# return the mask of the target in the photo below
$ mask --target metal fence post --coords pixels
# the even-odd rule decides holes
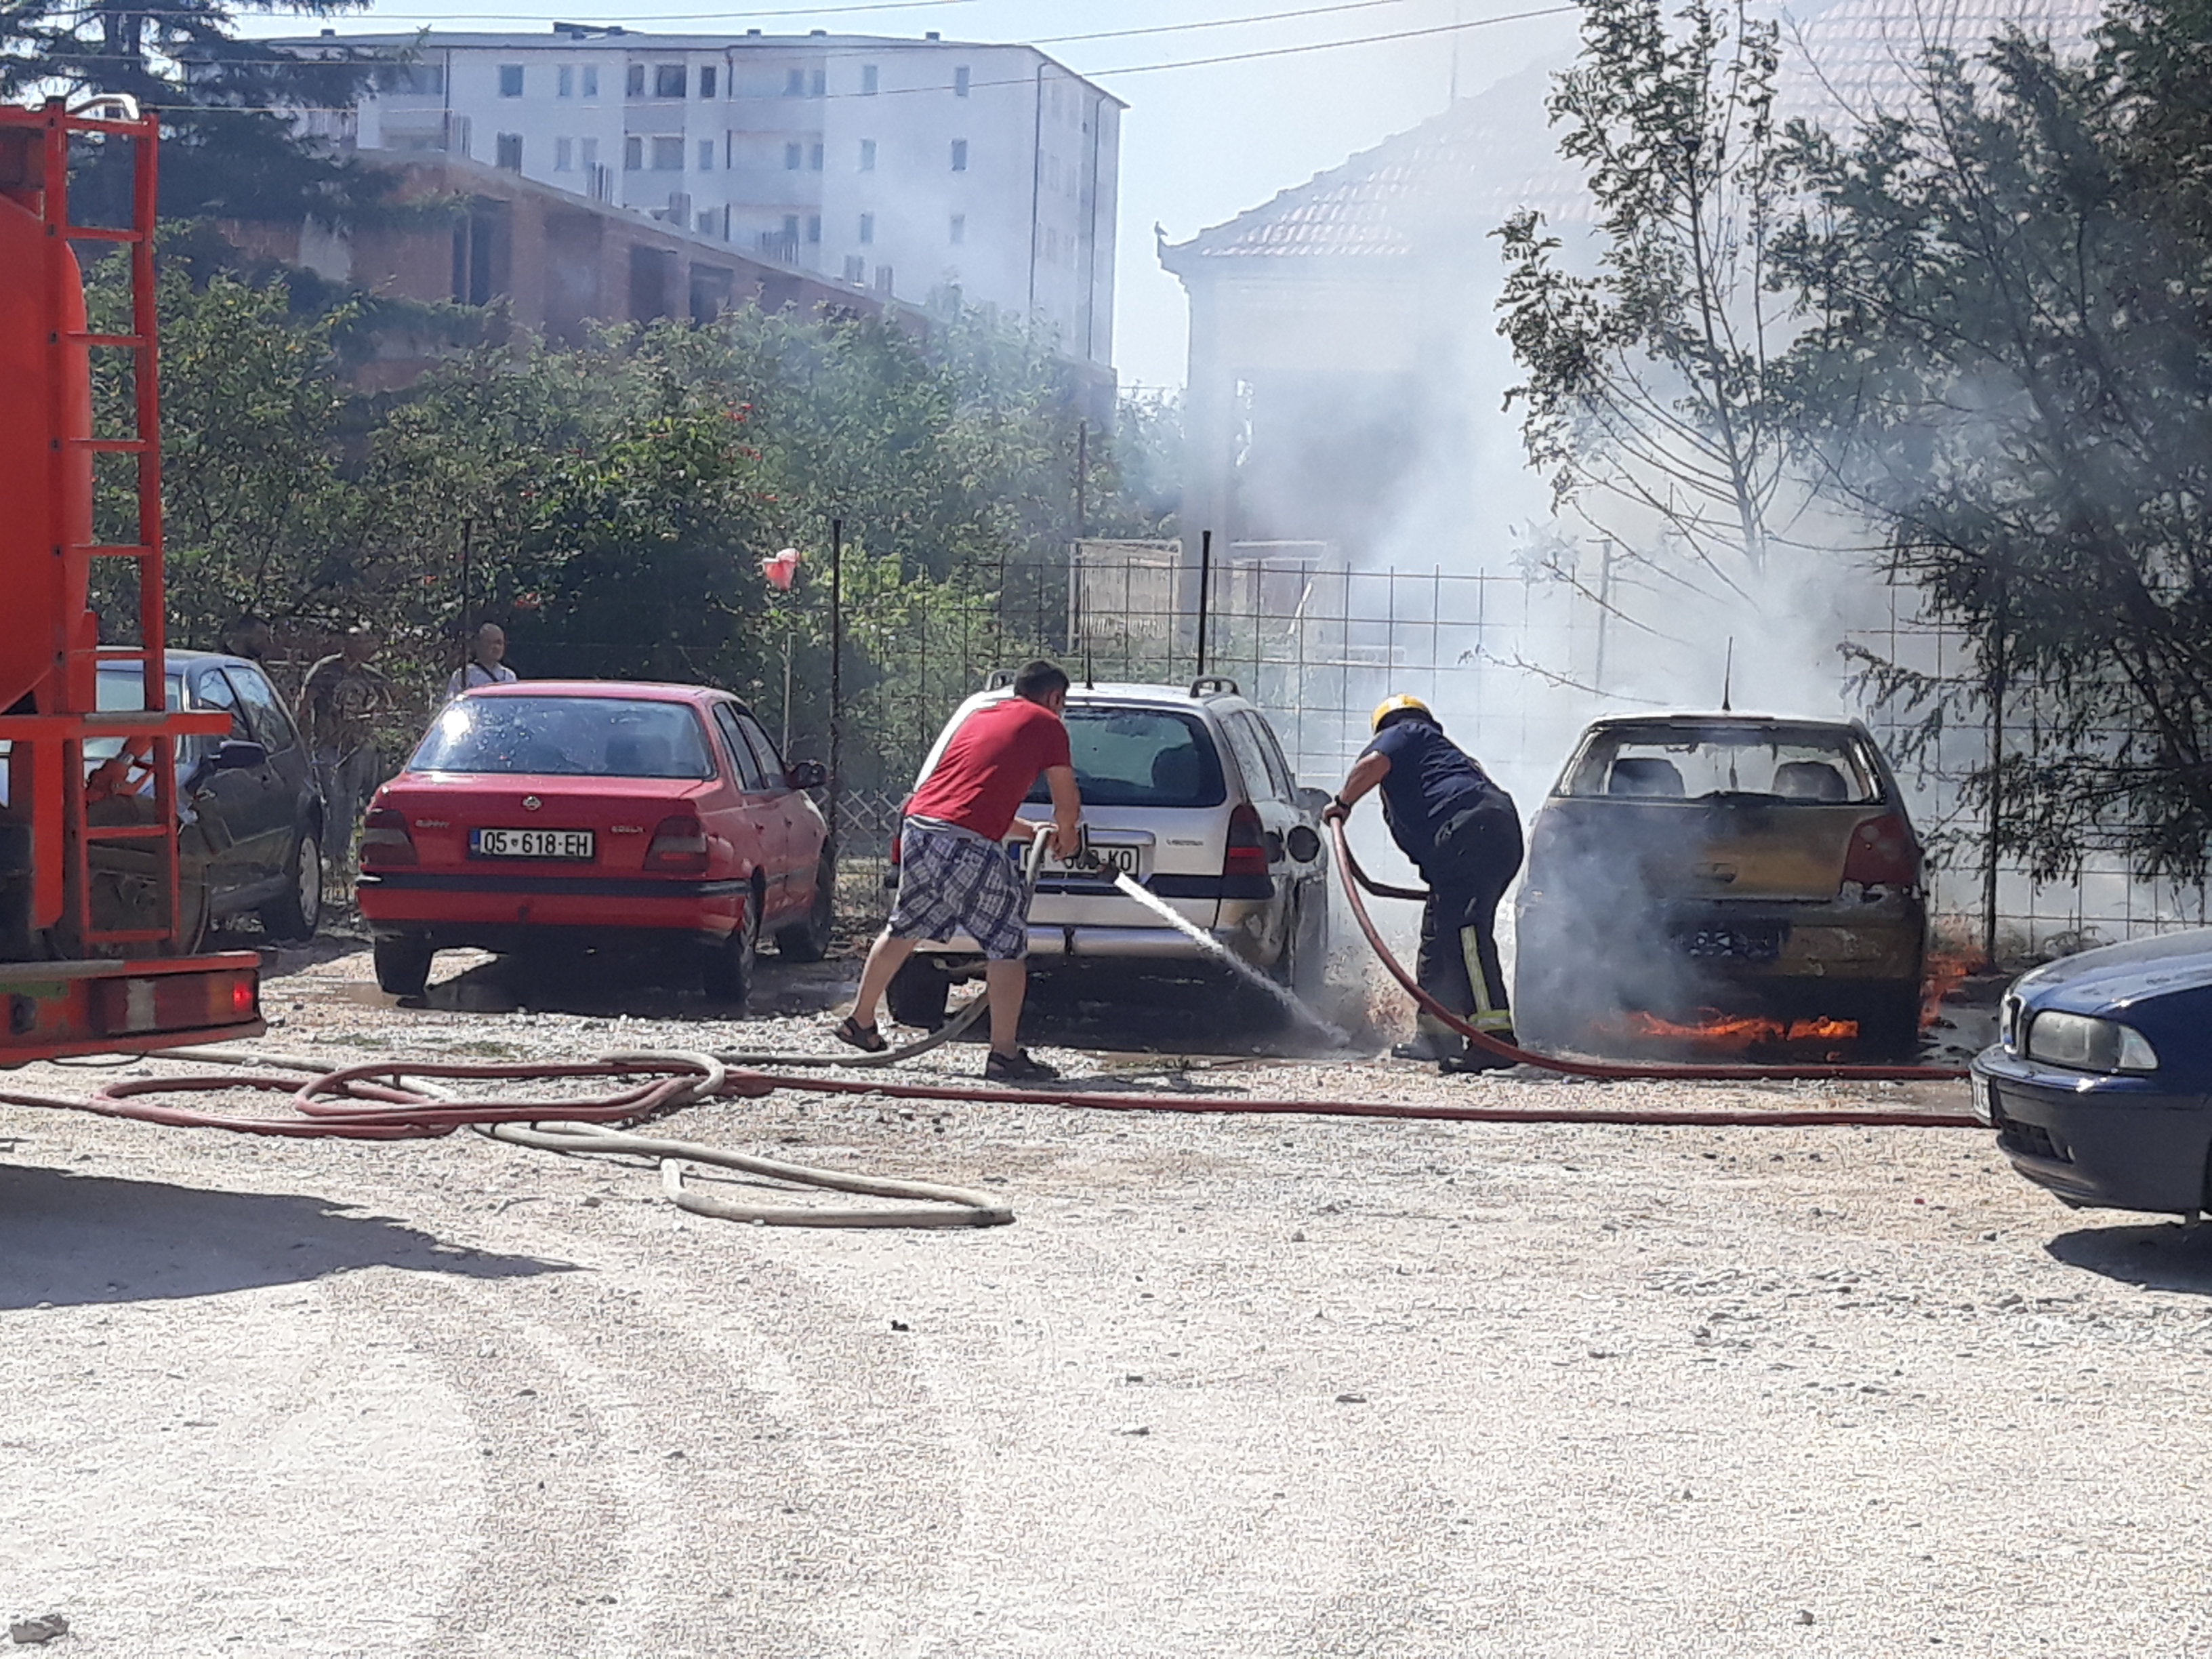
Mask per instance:
[[[838,847],[843,781],[842,768],[844,728],[842,675],[843,636],[842,579],[842,519],[833,519],[831,526],[830,596],[831,625],[830,775],[828,823],[830,846]]]

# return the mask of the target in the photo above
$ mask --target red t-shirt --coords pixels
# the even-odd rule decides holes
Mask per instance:
[[[976,708],[955,729],[937,763],[904,805],[904,812],[950,823],[994,841],[1006,837],[1018,809],[1043,770],[1073,764],[1068,734],[1061,720],[1043,707],[1018,696]]]

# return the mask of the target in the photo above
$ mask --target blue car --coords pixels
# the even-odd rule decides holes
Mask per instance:
[[[2001,1041],[1972,1062],[1975,1113],[1997,1132],[1999,1146],[2019,1172],[2070,1205],[2191,1215],[2208,1208],[2208,1164],[2212,1163],[2212,929],[2197,929],[2082,952],[2033,970],[2014,983],[2002,1006]]]

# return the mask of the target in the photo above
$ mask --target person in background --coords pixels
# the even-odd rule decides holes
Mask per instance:
[[[398,700],[390,681],[371,664],[381,641],[375,629],[363,624],[347,633],[341,651],[316,661],[307,674],[296,706],[297,720],[308,745],[325,800],[331,853],[343,865],[350,866],[354,837],[362,810],[382,777],[375,736],[376,721],[398,709]]]
[[[514,682],[519,677],[504,661],[507,642],[503,629],[498,624],[488,621],[481,624],[473,636],[469,660],[450,676],[445,689],[447,702],[477,687]]]
[[[1522,862],[1523,835],[1514,803],[1475,761],[1449,740],[1431,711],[1419,699],[1400,694],[1386,699],[1373,713],[1373,737],[1323,817],[1338,821],[1370,790],[1381,790],[1385,820],[1399,848],[1419,867],[1430,890],[1423,917],[1415,978],[1424,991],[1486,1035],[1510,1044],[1515,1041],[1507,989],[1494,933],[1496,908]],[[1393,1048],[1401,1058],[1433,1060],[1445,1073],[1493,1069],[1514,1063],[1477,1048],[1425,1010],[1418,1014],[1416,1041]]]
[[[1060,1073],[1028,1054],[1017,1042],[1026,987],[1027,884],[1003,846],[1019,806],[1042,773],[1054,807],[1051,850],[1065,860],[1079,847],[1080,803],[1067,732],[1061,717],[1071,681],[1057,665],[1040,659],[1026,665],[1014,678],[1012,696],[979,707],[961,721],[935,765],[903,805],[897,899],[885,928],[870,950],[853,1008],[834,1033],[849,1045],[876,1054],[888,1046],[874,1022],[878,1002],[919,939],[944,939],[963,928],[984,951],[990,1032],[986,1080],[1024,1083],[1053,1080]]]
[[[251,612],[242,612],[224,627],[219,637],[222,653],[265,665],[269,652],[274,647],[270,626],[266,620]]]

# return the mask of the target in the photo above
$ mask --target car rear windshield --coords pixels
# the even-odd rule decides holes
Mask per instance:
[[[1221,764],[1211,737],[1199,716],[1164,709],[1069,707],[1064,715],[1080,794],[1085,806],[1209,807],[1221,805],[1227,799]],[[1041,779],[1028,798],[1032,804],[1048,801],[1048,791]]]
[[[688,703],[640,699],[548,696],[463,698],[446,707],[410,761],[409,770],[425,772],[517,774],[704,780],[716,775],[697,716]]]
[[[1862,739],[1846,728],[1717,726],[1705,728],[1600,729],[1588,737],[1558,790],[1565,796],[1674,799],[1756,799],[1763,802],[1812,805],[1867,805],[1880,799],[1880,781]]]
[[[144,684],[143,673],[135,667],[128,670],[102,669],[96,678],[96,704],[100,712],[143,709]],[[109,760],[120,752],[125,740],[118,735],[86,738],[83,755],[88,762]],[[181,677],[172,674],[165,677],[165,699],[167,708],[179,708],[182,694]]]

